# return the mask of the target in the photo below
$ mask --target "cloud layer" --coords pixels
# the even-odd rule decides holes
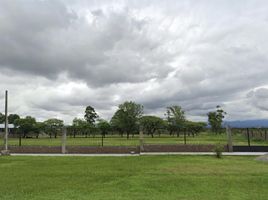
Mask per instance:
[[[85,106],[92,105],[103,118],[109,119],[119,104],[126,100],[133,100],[144,105],[147,113],[162,116],[167,106],[180,104],[188,114],[188,118],[195,120],[206,120],[205,114],[219,104],[228,112],[228,119],[267,118],[268,103],[268,54],[268,3],[264,1],[201,1],[145,1],[141,2],[131,1],[83,1],[37,0],[17,1],[2,0],[0,4],[0,87],[2,91],[0,102],[4,109],[3,96],[5,88],[10,91],[10,112],[34,116],[41,120],[52,117],[59,117],[69,122],[76,116],[82,116]]]

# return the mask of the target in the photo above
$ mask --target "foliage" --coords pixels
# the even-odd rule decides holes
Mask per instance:
[[[10,124],[14,124],[15,120],[20,119],[20,116],[17,114],[11,114],[9,115],[8,116],[8,123]]]
[[[108,121],[100,119],[98,122],[97,127],[100,131],[102,136],[106,137],[105,136],[107,133],[108,135],[108,133],[111,129],[111,127]]]
[[[167,109],[166,113],[168,125],[167,129],[169,130],[170,134],[174,132],[177,132],[177,135],[181,129],[184,128],[184,124],[186,119],[185,118],[185,113],[180,106],[170,106],[172,107],[167,107]]]
[[[218,133],[220,132],[223,120],[225,116],[224,116],[226,113],[219,105],[215,108],[218,109],[214,112],[209,112],[208,115],[208,120],[210,125],[213,132]]]
[[[73,132],[73,136],[75,137],[77,133],[78,134],[85,135],[87,137],[89,132],[90,134],[94,129],[94,124],[90,124],[86,121],[83,119],[75,118],[73,119],[73,123],[71,127],[71,128]]]
[[[118,110],[117,110],[112,118],[111,123],[113,127],[117,127],[117,129],[119,129],[127,133],[127,138],[129,138],[129,134],[132,132],[133,132],[138,129],[138,122],[143,113],[143,106],[134,102],[130,101],[127,101],[122,104],[119,105]]]
[[[25,118],[16,119],[14,122],[14,124],[17,128],[18,126],[18,130],[21,135],[22,133],[24,138],[25,137],[31,132],[35,132],[36,130],[36,119],[30,116],[26,116]]]
[[[8,123],[10,124],[14,124],[15,120],[20,119],[20,116],[17,114],[11,114],[9,115],[8,116]],[[0,111],[0,123],[4,123],[5,121],[5,114],[2,114]]]
[[[44,120],[45,127],[45,131],[49,133],[49,134],[51,138],[51,136],[54,132],[54,137],[57,138],[58,132],[59,132],[63,129],[62,128],[64,125],[62,120],[54,118],[50,118],[52,119],[49,119],[45,121]]]
[[[163,119],[159,118],[161,117],[151,116],[144,116],[140,118],[140,124],[145,132],[153,137],[155,132],[160,129],[164,127],[165,125]]]
[[[5,114],[2,114],[0,111],[0,123],[4,123],[5,121]]]
[[[217,158],[222,158],[222,153],[224,150],[224,146],[220,144],[217,144],[215,147],[214,151]]]
[[[90,106],[87,106],[86,108],[84,117],[87,122],[91,125],[93,125],[98,117],[98,114],[96,113],[94,108]]]
[[[205,130],[205,128],[207,124],[203,122],[198,122],[186,121],[185,120],[184,125],[187,129],[187,130],[193,134],[197,134]]]

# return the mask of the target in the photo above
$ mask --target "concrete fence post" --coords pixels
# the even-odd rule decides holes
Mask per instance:
[[[67,132],[67,130],[65,126],[63,127],[62,138],[62,154],[65,154],[66,152],[66,140],[67,136],[66,138]]]
[[[143,152],[144,150],[144,139],[143,132],[143,128],[144,127],[140,126],[139,134],[140,146],[140,152]]]
[[[233,148],[232,135],[230,127],[227,125],[226,128],[227,138],[228,146],[228,150],[229,152],[233,152]]]

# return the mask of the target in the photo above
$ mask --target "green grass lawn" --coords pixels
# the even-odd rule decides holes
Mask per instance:
[[[75,199],[84,200],[151,200],[179,200],[177,199],[187,200],[267,200],[268,196],[268,164],[256,161],[254,157],[225,157],[222,159],[217,159],[212,156],[162,156],[118,157],[15,157],[0,157],[0,200],[71,200]]]
[[[226,134],[222,134],[218,135],[211,133],[202,133],[197,136],[193,137],[191,136],[187,136],[187,144],[218,144],[216,143],[227,144]],[[104,138],[104,146],[134,146],[139,145],[139,138],[137,135],[133,138],[131,137],[128,139],[125,137],[122,138],[118,136],[109,136],[106,138]],[[160,138],[157,134],[153,139],[149,136],[145,135],[145,144],[183,144],[184,140],[182,134],[180,137],[165,135],[161,135]],[[86,138],[82,137],[73,138],[69,137],[67,139],[67,145],[95,146],[101,146],[101,138],[98,136],[94,138],[90,137]],[[42,138],[36,139],[34,138],[22,139],[22,145],[36,145],[57,146],[61,146],[61,139],[60,137],[56,139],[55,138],[49,139],[51,138]],[[247,139],[243,136],[239,134],[233,134],[233,141],[234,145],[247,145]],[[268,145],[268,141],[264,141],[252,140],[251,143],[253,145]],[[18,138],[9,138],[9,145],[18,145],[19,141]]]

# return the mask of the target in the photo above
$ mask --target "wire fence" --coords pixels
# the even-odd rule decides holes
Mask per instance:
[[[205,144],[203,145],[212,144],[212,145],[219,144],[227,145],[227,136],[223,130],[221,134],[217,134],[207,131],[196,134],[192,134],[188,132],[182,132],[179,134],[171,134],[165,133],[157,134],[153,135],[143,134],[143,145],[176,145],[191,144],[193,145],[198,144],[198,145]],[[111,134],[102,135],[100,134],[85,134],[81,135],[77,134],[75,136],[71,133],[67,132],[67,136],[66,143],[67,146],[100,146],[98,147],[107,146],[140,146],[140,135],[136,133],[131,135],[128,139],[126,134],[121,135],[121,134],[115,132]],[[55,135],[43,134],[39,134],[38,138],[34,133],[22,138],[20,134],[14,134],[10,133],[9,136],[8,144],[12,146],[61,146],[62,142],[62,133],[60,132]],[[248,145],[248,141],[252,145],[268,145],[268,133],[267,129],[232,129],[232,135],[233,145]]]

